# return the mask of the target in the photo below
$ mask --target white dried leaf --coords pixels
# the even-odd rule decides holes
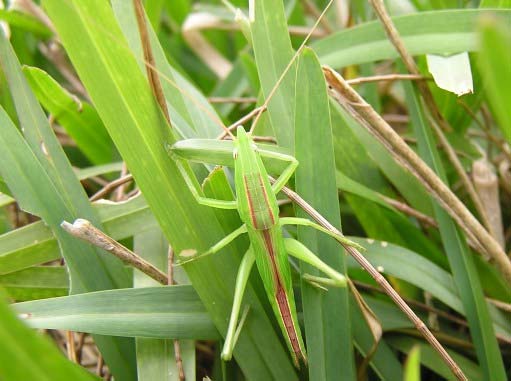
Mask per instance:
[[[473,84],[470,61],[467,52],[461,53],[449,56],[427,55],[428,68],[434,79],[434,80],[438,87],[451,92],[459,96],[469,93],[473,93]]]

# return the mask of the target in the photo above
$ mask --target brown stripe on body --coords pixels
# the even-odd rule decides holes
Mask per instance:
[[[273,212],[270,206],[268,198],[268,195],[264,186],[262,178],[260,174],[258,175],[258,179],[260,186],[260,190],[261,188],[264,197],[267,208],[266,208],[269,214],[272,224],[275,224],[275,218],[273,214]]]
[[[261,205],[257,205],[254,208],[254,202],[252,190],[257,190],[257,188],[251,188],[248,182],[247,175],[243,176],[244,182],[244,186],[246,193],[249,205],[249,210],[252,223],[255,229],[263,229],[267,226],[260,226],[260,221],[257,214],[261,215],[261,212],[267,212],[270,218],[272,226],[275,224],[275,218],[272,210],[269,204],[268,197],[267,193],[265,188],[260,174],[257,174],[259,185],[259,189],[261,190],[264,197],[265,203],[262,209]]]
[[[277,269],[274,247],[269,230],[262,230],[263,235],[266,248],[270,256],[272,267],[272,272],[277,285],[276,295],[276,299],[283,322],[293,350],[298,360],[301,359],[306,362],[305,356],[300,346],[300,344],[294,323],[292,317],[287,295],[284,288],[279,271]]]

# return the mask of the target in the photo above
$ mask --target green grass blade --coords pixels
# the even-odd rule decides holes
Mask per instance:
[[[34,223],[4,234],[0,236],[0,274],[6,274],[57,259],[61,256],[57,242],[50,229],[42,221]],[[106,233],[117,240],[125,239],[138,232],[142,232],[155,227],[157,223],[144,198],[140,196],[119,204],[107,203],[98,203],[94,205]]]
[[[420,347],[414,346],[409,353],[405,364],[404,381],[420,381]]]
[[[225,235],[212,210],[198,205],[190,193],[174,163],[167,154],[166,150],[174,141],[151,93],[147,82],[136,59],[130,51],[108,4],[102,1],[88,2],[45,0],[44,4],[77,71],[118,149],[134,176],[163,231],[176,252],[191,248],[205,250]],[[244,299],[251,307],[250,324],[245,325],[234,352],[234,356],[247,377],[253,379],[297,379],[287,353],[254,293],[253,288],[249,285]],[[226,249],[224,253],[186,266],[187,274],[219,331],[225,334],[233,296],[233,289],[239,258],[232,250]],[[82,59],[84,53],[88,60]]]
[[[26,66],[23,70],[31,87],[38,99],[44,107],[68,133],[91,162],[97,164],[110,162],[113,158],[114,148],[110,138],[94,108],[86,102],[80,102],[74,97],[47,73],[40,69]]]
[[[300,163],[295,175],[295,186],[298,193],[335,226],[341,227],[337,190],[335,179],[335,167],[328,95],[320,64],[312,50],[304,49],[299,58],[296,81],[295,104],[295,156]],[[315,380],[336,380],[342,372],[344,380],[355,380],[355,374],[348,295],[348,289],[331,289],[326,293],[302,281],[302,295],[306,337],[309,360],[309,378]],[[337,243],[321,233],[299,226],[297,234],[298,239],[328,264],[340,272],[345,273],[345,256]],[[310,265],[301,264],[301,274],[320,275],[320,272]],[[297,215],[306,218],[307,214],[298,208]]]
[[[4,302],[0,300],[0,339],[2,343],[2,349],[0,353],[0,374],[2,379],[9,380],[58,381],[66,381],[70,380],[85,381],[100,380],[100,379],[79,366],[66,359],[57,347],[45,337],[41,337],[38,333],[34,332],[19,321]]]
[[[465,238],[456,226],[454,222],[436,202],[434,206],[436,221],[437,219],[442,240],[459,294],[463,304],[479,362],[483,370],[484,378],[488,380],[501,380],[506,378],[502,359],[491,321],[479,278]],[[417,95],[411,83],[404,84],[407,96],[412,123],[418,142],[419,153],[425,162],[432,167],[442,180],[446,182],[446,175],[436,147],[436,143],[432,135],[431,130],[427,124]]]
[[[500,129],[507,140],[511,144],[511,114],[508,107],[511,103],[511,55],[509,51],[511,44],[511,30],[509,20],[506,25],[505,20],[494,17],[489,17],[482,20],[480,31],[481,47],[481,51],[478,58],[481,69],[481,74],[484,80],[485,90],[489,103],[496,118]]]
[[[251,25],[252,42],[262,91],[266,99],[270,93],[292,58],[293,52],[289,36],[283,3],[269,0],[254,1],[254,20]],[[280,84],[268,106],[268,112],[277,140],[281,146],[289,148],[293,147],[294,135],[294,111],[292,101],[295,91],[295,77],[296,67],[294,63]]]
[[[167,339],[157,339],[137,338],[136,342],[138,381],[167,381],[178,380],[178,371],[175,358],[174,345],[174,341]],[[134,240],[134,250],[137,254],[157,267],[162,271],[167,272],[167,266],[168,262],[167,258],[169,245],[159,228],[155,228],[146,232],[135,235]],[[179,340],[182,361],[185,373],[185,377],[192,380],[196,378],[195,369],[195,342],[191,340]],[[155,281],[139,271],[134,270],[134,288],[162,286]]]
[[[477,19],[489,10],[471,9],[457,10],[422,12],[392,18],[408,52],[413,55],[429,54],[449,54],[466,51],[474,51],[478,49],[477,26]],[[398,57],[398,53],[387,38],[379,21],[372,21],[349,29],[345,29],[315,43],[312,46],[320,58],[321,64],[326,64],[335,68],[387,59],[393,59]],[[505,10],[500,9],[490,11],[500,16],[509,24],[511,20],[511,10]]]
[[[0,286],[4,288],[8,293],[9,297],[17,301],[24,301],[62,296],[68,295],[68,275],[65,267],[58,266],[42,266],[40,267],[33,267],[6,275],[0,275]]]
[[[112,290],[95,292],[14,304],[17,313],[28,314],[25,321],[34,328],[63,329],[107,335],[134,337],[159,338],[200,339],[210,340],[219,338],[218,332],[214,326],[197,294],[191,286],[182,286],[143,288]]]

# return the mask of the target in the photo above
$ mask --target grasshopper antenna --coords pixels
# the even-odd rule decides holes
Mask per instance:
[[[281,83],[295,61],[305,46],[308,42],[311,36],[317,28],[322,19],[332,4],[334,0],[330,0],[322,12],[298,49],[295,53],[275,84],[262,106],[261,105],[260,110],[255,117],[250,129],[249,133],[252,134],[262,114],[267,108],[270,101]],[[250,5],[254,6],[252,3]]]

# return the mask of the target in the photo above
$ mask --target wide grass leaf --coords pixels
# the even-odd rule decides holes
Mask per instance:
[[[335,166],[328,95],[320,64],[312,50],[306,48],[302,52],[297,63],[296,89],[294,97],[295,105],[295,157],[301,163],[296,172],[295,186],[298,193],[335,226],[341,227],[340,214],[335,176]],[[348,288],[339,290],[331,289],[325,293],[302,280],[302,294],[305,328],[309,360],[309,379],[336,380],[341,372],[345,380],[355,380],[355,374],[348,295]],[[305,227],[298,227],[297,235],[298,239],[329,265],[341,273],[345,273],[344,255],[338,243],[321,233]],[[310,265],[301,263],[301,274],[320,275],[319,271]],[[307,218],[307,214],[298,208],[297,216]],[[332,324],[339,316],[343,316],[342,323]]]
[[[218,339],[219,335],[197,294],[190,285],[166,287],[152,287],[103,291],[14,304],[16,311],[24,316],[27,323],[36,328],[61,329],[109,335],[134,337],[161,338]]]
[[[478,18],[490,11],[478,9],[469,9],[465,10],[454,10],[421,12],[392,18],[402,40],[408,52],[413,55],[430,54],[451,54],[466,51],[474,51],[478,49],[477,26]],[[387,59],[393,59],[398,57],[398,53],[387,38],[379,21],[373,21],[340,31],[311,45],[318,55],[322,64],[326,64],[335,68]],[[509,24],[511,20],[511,10],[507,9],[491,10]]]
[[[17,301],[23,301],[61,296],[67,295],[69,286],[68,275],[65,267],[59,266],[40,266],[33,267],[6,275],[0,275],[0,284],[7,292],[9,297]]]

